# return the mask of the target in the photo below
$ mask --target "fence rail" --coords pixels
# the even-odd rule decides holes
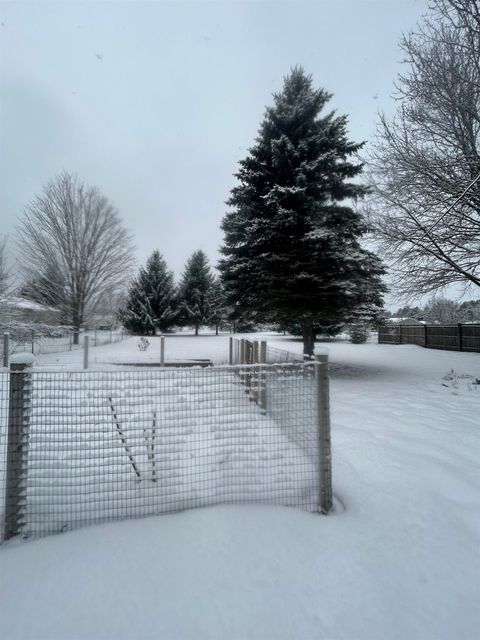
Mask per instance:
[[[439,349],[473,352],[480,352],[480,324],[463,324],[444,325],[386,325],[379,328],[378,337],[379,344],[416,344],[423,347]]]
[[[12,370],[0,372],[0,510],[3,515],[3,538],[17,535],[36,537],[101,522],[163,513],[214,504],[255,502],[293,506],[312,511],[328,511],[332,503],[328,401],[328,363],[319,361],[314,363],[262,364],[183,369],[158,368],[149,370],[52,372],[12,364]]]

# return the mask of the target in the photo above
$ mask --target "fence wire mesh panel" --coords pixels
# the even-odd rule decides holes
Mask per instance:
[[[266,353],[266,362],[270,364],[291,363],[298,363],[304,360],[303,354],[291,352],[287,350],[280,349],[269,346],[267,346]]]
[[[0,372],[0,440],[3,538],[19,535],[36,537],[107,521],[158,514],[215,504],[255,502],[299,507],[311,511],[319,509],[319,441],[314,364],[267,365],[130,371],[93,371],[57,372],[28,369],[23,372]]]
[[[73,330],[51,327],[50,330],[24,330],[20,329],[9,334],[9,354],[23,352],[27,352],[37,355],[56,353],[81,349],[84,345],[84,339],[87,334],[89,337],[91,347],[99,346],[119,342],[128,337],[124,331],[118,330],[102,330],[82,332],[79,336],[78,344],[74,344],[74,334]],[[0,358],[3,359],[4,345],[3,334],[0,338]]]

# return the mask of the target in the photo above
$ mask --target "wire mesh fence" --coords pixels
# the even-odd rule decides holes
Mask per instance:
[[[27,352],[37,355],[62,352],[81,349],[84,347],[85,336],[89,336],[90,346],[99,346],[119,342],[129,336],[122,330],[100,330],[82,331],[78,337],[78,341],[76,344],[73,329],[65,327],[56,328],[51,326],[50,331],[30,329],[2,335],[0,341],[0,358],[4,365],[8,364],[8,357],[5,359],[5,353],[9,356],[14,353]]]
[[[214,504],[255,502],[299,507],[309,511],[328,510],[331,500],[327,364],[298,364],[229,366],[204,368],[58,372],[27,369],[0,373],[0,488],[3,537],[35,537],[102,522],[151,515]]]
[[[264,341],[257,341],[249,339],[230,337],[230,364],[244,364],[265,363],[269,364],[298,363],[304,362],[305,359],[303,354],[293,352],[283,349],[276,348],[269,345]]]

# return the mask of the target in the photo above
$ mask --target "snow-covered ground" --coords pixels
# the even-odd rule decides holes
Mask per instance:
[[[0,636],[7,640],[21,638],[96,638],[228,639],[469,640],[477,637],[480,621],[480,455],[480,355],[430,350],[410,345],[352,345],[340,340],[323,344],[330,349],[333,471],[336,512],[326,517],[288,508],[259,506],[212,507],[175,514],[94,527],[30,542],[8,542],[0,550]],[[212,358],[216,363],[226,359],[228,336],[167,337],[167,358]],[[92,349],[99,361],[124,363],[145,358],[132,339],[120,344]],[[301,351],[301,342],[278,336],[266,336],[273,346]],[[81,354],[73,352],[65,356],[65,366],[81,366]],[[40,366],[57,365],[56,354],[38,357]],[[146,356],[156,358],[160,347],[153,342]]]
[[[216,364],[226,363],[228,359],[228,334],[217,336],[213,333],[205,333],[196,337],[191,334],[179,333],[165,337],[165,361],[200,359],[210,359]],[[89,352],[89,366],[106,368],[139,363],[154,365],[160,363],[160,337],[148,337],[149,346],[145,352],[138,349],[139,337],[131,337],[122,342],[95,347],[91,345]],[[36,360],[36,365],[51,367],[73,367],[78,368],[83,367],[83,349],[78,350],[39,355]]]

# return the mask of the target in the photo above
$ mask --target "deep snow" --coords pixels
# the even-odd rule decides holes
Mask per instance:
[[[476,637],[480,623],[480,505],[479,440],[480,416],[480,355],[428,350],[417,346],[357,345],[334,340],[325,345],[330,349],[333,463],[333,479],[337,510],[327,517],[286,508],[260,506],[207,508],[159,517],[93,527],[32,542],[9,542],[0,549],[0,633],[4,638],[88,638],[237,639],[468,640]],[[192,357],[208,357],[226,350],[227,336],[182,339]],[[278,336],[267,337],[274,345],[300,351],[301,343]],[[126,349],[129,341],[110,348]]]

